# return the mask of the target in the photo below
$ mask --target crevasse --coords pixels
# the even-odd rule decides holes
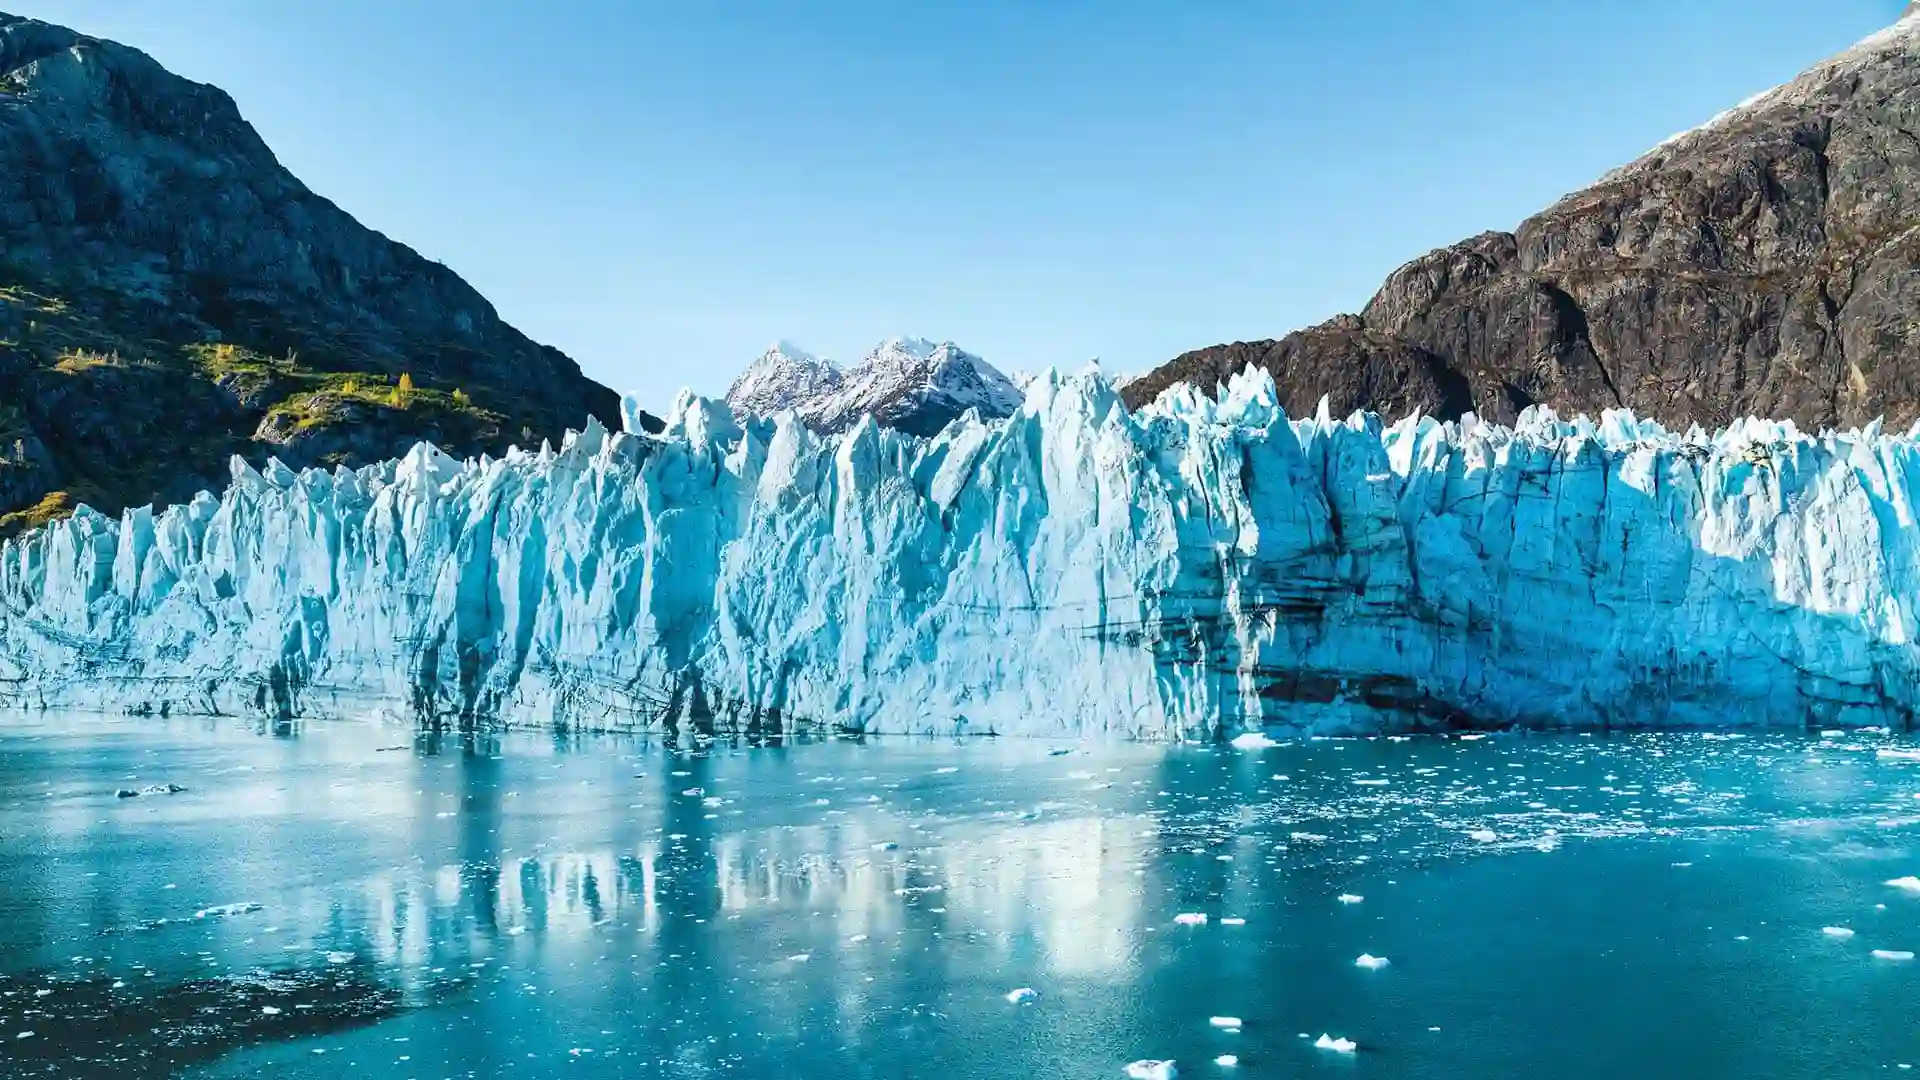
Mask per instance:
[[[561,447],[459,463],[422,444],[402,460],[354,471],[254,470],[236,460],[229,489],[162,512],[83,513],[0,548],[0,705],[301,715],[396,712],[443,724],[514,722],[769,736],[812,730],[1215,738],[1262,726],[1322,734],[1504,725],[1625,727],[1907,724],[1916,704],[1914,508],[1920,432],[1804,435],[1790,424],[1747,420],[1718,433],[1675,433],[1619,410],[1594,423],[1530,409],[1512,429],[1474,421],[1286,418],[1265,373],[1240,375],[1211,399],[1182,386],[1131,416],[1106,381],[1092,373],[1038,378],[1008,421],[963,419],[925,440],[862,423],[840,436],[818,437],[788,416],[740,425],[722,404],[682,394],[661,437],[588,428]]]

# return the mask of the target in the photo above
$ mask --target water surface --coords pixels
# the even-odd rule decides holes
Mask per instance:
[[[894,740],[683,752],[623,739],[420,740],[381,726],[327,722],[269,731],[226,722],[48,717],[0,724],[0,1076],[1114,1078],[1134,1059],[1176,1059],[1183,1077],[1882,1077],[1920,1061],[1915,961],[1874,956],[1920,949],[1920,895],[1884,883],[1919,872],[1920,765],[1892,735],[1509,737],[1312,742],[1256,750]],[[1314,1047],[1322,1032],[1358,1043],[1351,1056]],[[118,796],[171,782],[185,791]]]

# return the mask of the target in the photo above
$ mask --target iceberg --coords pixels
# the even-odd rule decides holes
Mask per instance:
[[[531,724],[753,738],[813,732],[984,733],[1174,740],[1528,727],[1585,728],[1907,726],[1920,697],[1911,627],[1919,597],[1920,432],[1801,433],[1791,424],[1746,419],[1718,432],[1674,432],[1623,410],[1569,420],[1533,407],[1511,428],[1465,419],[1286,416],[1265,372],[1247,371],[1210,396],[1180,385],[1131,414],[1096,371],[1035,377],[1012,417],[963,416],[926,438],[861,421],[836,436],[813,433],[792,413],[741,421],[723,404],[682,393],[659,435],[590,426],[554,447],[458,462],[423,444],[401,459],[349,472],[233,464],[231,486],[161,512],[81,513],[0,546],[0,706],[297,716],[389,714],[437,725]]]

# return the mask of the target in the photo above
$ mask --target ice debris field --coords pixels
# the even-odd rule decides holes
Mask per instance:
[[[1131,414],[1095,372],[1037,377],[1008,420],[961,419],[925,439],[862,422],[838,436],[815,435],[790,414],[740,423],[724,405],[683,393],[660,437],[590,427],[561,446],[459,463],[422,444],[404,459],[349,472],[236,466],[229,489],[162,512],[81,513],[0,548],[0,705],[318,715],[373,710],[473,721],[771,735],[805,730],[1216,738],[1262,729],[1298,734],[1492,727],[1906,726],[1915,703],[1916,432],[1799,433],[1791,424],[1746,420],[1717,433],[1671,431],[1622,411],[1568,421],[1532,408],[1510,429],[1474,420],[1286,417],[1265,372],[1247,372],[1209,397],[1181,385]]]
[[[778,754],[733,747],[663,754],[648,740],[555,740],[546,732],[505,733],[491,753],[394,756],[358,724],[317,724],[298,739],[260,739],[250,725],[67,717],[0,731],[0,761],[17,763],[0,792],[0,832],[51,887],[33,895],[36,914],[0,929],[18,959],[0,994],[0,1040],[38,1032],[23,1061],[129,1062],[177,1030],[251,1046],[303,1010],[353,1021],[306,1036],[335,1076],[391,1054],[454,1064],[612,1058],[600,1076],[670,1074],[684,1044],[713,1045],[715,1061],[782,1062],[790,1075],[1121,1076],[1136,1065],[1154,1076],[1296,1076],[1357,1066],[1375,1075],[1510,1075],[1471,1055],[1555,1037],[1566,1061],[1591,1053],[1591,1030],[1563,1020],[1605,1014],[1613,1030],[1695,1032],[1700,1015],[1654,1016],[1607,977],[1632,956],[1648,985],[1760,1015],[1841,1015],[1840,1031],[1765,1021],[1754,1061],[1806,1043],[1821,1077],[1912,1063],[1903,979],[1913,977],[1920,763],[1878,752],[1910,743],[1890,732],[1307,739],[1258,750],[1092,745],[1057,756],[1029,740],[825,742]],[[32,830],[52,787],[66,803],[155,840],[84,859],[90,837]],[[130,774],[195,778],[176,798],[123,803],[111,791]],[[398,1002],[484,1001],[479,1023],[446,1039],[447,1012]],[[1577,885],[1591,890],[1591,921],[1571,946],[1558,907]],[[499,1058],[475,1029],[538,1033]],[[449,820],[440,807],[489,816],[485,833]],[[269,846],[274,857],[220,858],[237,843]],[[1093,1051],[1067,1032],[1114,1032]],[[853,987],[871,1007],[837,1009]],[[221,1075],[286,1075],[266,1066]]]

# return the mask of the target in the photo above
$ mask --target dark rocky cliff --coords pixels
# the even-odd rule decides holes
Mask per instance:
[[[1791,418],[1805,426],[1854,425],[1882,416],[1903,426],[1920,417],[1920,21],[1910,13],[1900,23],[1782,86],[1674,139],[1523,223],[1514,233],[1489,233],[1428,254],[1395,271],[1363,311],[1277,340],[1216,346],[1184,354],[1125,388],[1136,406],[1179,380],[1207,387],[1253,362],[1272,370],[1290,413],[1310,412],[1324,393],[1337,413],[1364,407],[1399,416],[1413,407],[1450,418],[1468,410],[1505,422],[1533,402],[1589,412],[1624,404],[1671,424],[1717,425],[1748,414]]]
[[[227,455],[278,456],[292,464],[357,463],[397,453],[423,437],[461,455],[554,437],[594,416],[618,426],[618,395],[586,378],[570,358],[519,333],[454,272],[363,226],[284,170],[224,91],[175,76],[138,50],[34,20],[0,14],[0,533],[89,502],[103,508],[181,498],[224,479]]]

